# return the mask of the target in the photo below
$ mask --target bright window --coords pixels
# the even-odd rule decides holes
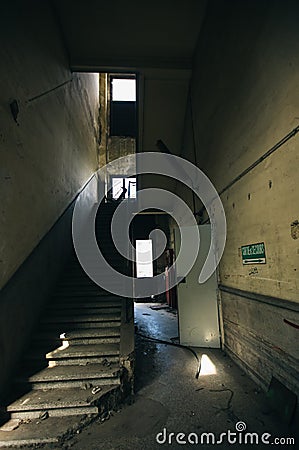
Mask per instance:
[[[110,136],[119,136],[136,138],[137,134],[137,124],[136,79],[134,75],[118,76],[110,75],[110,92],[111,96],[110,107],[110,121],[109,132]]]
[[[125,189],[125,194],[124,198],[136,198],[136,178],[130,177],[132,178],[130,178],[113,177],[112,182],[112,198],[116,200],[123,192]]]
[[[113,78],[112,81],[112,101],[131,101],[135,102],[136,100],[136,80],[134,79],[118,78]]]

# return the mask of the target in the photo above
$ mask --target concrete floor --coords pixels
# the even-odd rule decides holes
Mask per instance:
[[[194,445],[195,435],[188,435],[195,432],[201,443],[201,433],[210,432],[214,434],[217,441],[221,433],[236,432],[236,424],[243,421],[246,425],[246,432],[259,433],[259,440],[263,433],[272,434],[268,439],[270,444],[276,436],[293,437],[287,426],[282,424],[268,408],[265,395],[222,351],[213,349],[196,349],[199,355],[204,355],[201,374],[197,380],[195,375],[198,364],[194,356],[187,350],[147,341],[136,335],[136,396],[133,404],[124,406],[120,411],[111,413],[109,420],[95,422],[69,441],[64,444],[64,448],[70,447],[75,450],[153,450],[165,447],[174,449],[185,448],[210,448],[214,445],[206,445],[206,441],[201,445]],[[138,303],[135,309],[138,332],[160,339],[169,339],[178,335],[177,315],[166,310],[151,310],[154,304]],[[241,433],[237,432],[238,443],[228,444],[224,436],[221,443],[215,444],[218,448],[267,448],[266,445],[241,445],[240,437]],[[167,443],[157,443],[156,435],[167,429]],[[187,440],[186,444],[176,442],[176,433],[185,433],[186,437],[178,436],[181,441]],[[275,448],[296,448],[295,445],[282,444],[275,445]],[[160,435],[160,441],[164,442],[164,435]],[[175,436],[169,437],[169,433],[175,433]]]

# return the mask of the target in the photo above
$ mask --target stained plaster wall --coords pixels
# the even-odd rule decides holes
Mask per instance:
[[[146,152],[156,152],[160,150],[156,147],[157,140],[162,140],[172,154],[179,155],[181,151],[184,125],[184,117],[186,106],[189,84],[191,73],[190,69],[142,69],[139,75],[139,84],[142,101],[139,111],[139,120],[140,130],[139,151]],[[139,177],[139,186],[144,189],[154,187],[174,192],[176,183],[174,179],[153,174],[148,175],[143,175]],[[172,205],[162,203],[160,206],[164,208],[172,209]]]
[[[70,72],[67,58],[54,13],[48,2],[28,1],[29,2],[13,1],[5,4],[1,12],[1,56],[0,99],[0,178],[1,200],[0,229],[0,285],[3,289],[0,294],[0,337],[1,359],[0,390],[8,378],[23,348],[42,305],[49,294],[50,285],[58,275],[58,270],[71,245],[71,215],[67,212],[60,221],[56,222],[97,167],[98,163],[97,145],[98,135],[98,74],[75,74]],[[15,122],[11,112],[10,104],[15,99],[19,109]]]
[[[193,122],[197,164],[205,171],[219,192],[284,136],[298,125],[299,93],[299,30],[298,26],[299,6],[295,1],[258,1],[242,2],[235,0],[217,0],[209,2],[195,57],[191,91],[191,102],[185,134],[184,156],[194,162],[192,131]],[[284,321],[298,325],[299,279],[299,245],[297,223],[299,218],[298,203],[298,187],[299,139],[298,135],[291,139],[221,195],[227,218],[227,243],[219,269],[224,328],[223,337],[225,348],[264,388],[268,388],[272,375],[298,394],[298,330]],[[264,241],[266,250],[266,264],[243,266],[240,246]],[[184,195],[182,188],[177,191]]]

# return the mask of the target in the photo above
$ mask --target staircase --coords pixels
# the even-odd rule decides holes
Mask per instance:
[[[120,342],[121,328],[126,300],[122,298],[108,293],[92,282],[82,269],[74,253],[70,260],[42,316],[38,327],[34,333],[31,344],[19,368],[14,385],[13,393],[8,402],[6,409],[10,418],[24,420],[81,415],[97,415],[114,406],[121,401],[125,390],[126,370],[120,360]],[[118,270],[127,271],[124,267],[126,260],[120,258],[113,246],[109,230],[109,226],[114,209],[113,205],[106,204],[102,206],[96,221],[96,233],[102,251],[108,261]]]

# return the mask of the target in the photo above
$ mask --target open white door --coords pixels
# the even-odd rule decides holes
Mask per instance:
[[[203,284],[198,284],[198,277],[205,261],[209,250],[211,239],[211,230],[210,225],[198,225],[200,236],[200,250],[196,261],[193,267],[187,276],[184,282],[180,283],[178,287],[178,309],[179,327],[180,343],[184,345],[199,347],[205,347],[220,348],[220,339],[218,313],[217,298],[217,285],[216,272]],[[179,230],[175,230],[175,241],[176,253],[177,255],[180,247],[180,234]],[[177,275],[181,276],[179,264],[177,265]]]

